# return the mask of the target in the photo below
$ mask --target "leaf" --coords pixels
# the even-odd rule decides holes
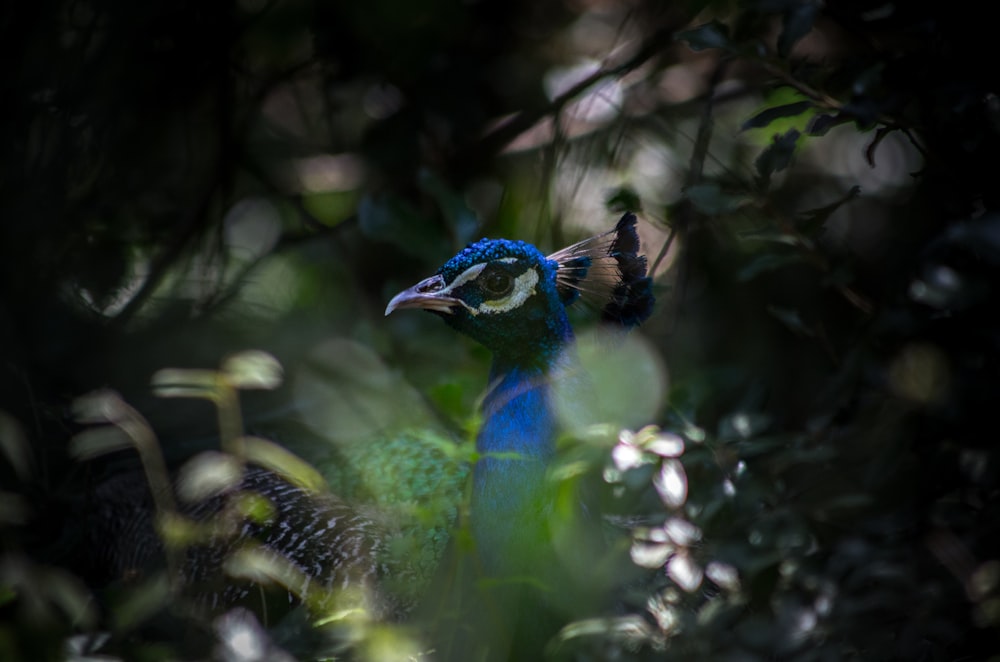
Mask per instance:
[[[0,453],[7,461],[21,480],[25,480],[29,478],[32,472],[33,458],[25,433],[19,422],[5,411],[0,410]]]
[[[824,113],[814,116],[806,128],[806,134],[812,136],[823,136],[832,128],[841,124],[851,121],[850,118],[839,112],[834,114]]]
[[[727,26],[717,21],[713,21],[680,33],[675,36],[675,40],[686,42],[691,49],[697,51],[719,48],[728,50],[732,50],[729,35],[729,30]]]
[[[774,121],[781,118],[792,117],[800,115],[813,107],[812,101],[798,101],[768,108],[756,114],[744,122],[740,128],[743,130],[766,127]]]
[[[807,1],[788,11],[784,17],[783,28],[777,43],[779,55],[787,58],[794,44],[811,31],[819,9],[818,3]]]
[[[799,311],[775,306],[769,305],[767,311],[787,327],[798,335],[809,337],[814,336],[814,331],[807,326],[801,318]]]
[[[804,261],[803,255],[795,254],[785,254],[767,253],[755,257],[751,262],[741,269],[737,275],[737,279],[742,282],[751,280],[760,274],[776,270],[788,265],[800,263]]]
[[[628,187],[619,187],[610,193],[605,200],[605,205],[608,210],[615,213],[638,212],[642,212],[642,206],[640,198],[636,191]]]
[[[861,191],[860,186],[854,185],[848,191],[845,195],[831,203],[799,214],[797,224],[800,230],[807,235],[814,236],[820,232],[830,216],[842,206],[851,201],[859,195]]]
[[[283,378],[283,370],[281,365],[275,357],[266,352],[258,350],[248,350],[230,356],[223,362],[221,370],[224,377],[234,388],[248,390],[254,389],[261,390],[272,390],[281,385]]]
[[[749,198],[745,196],[725,194],[717,184],[702,184],[689,187],[683,193],[699,211],[708,215],[716,215],[734,211],[748,202]]]
[[[133,443],[132,438],[119,428],[109,425],[84,430],[71,439],[68,452],[71,457],[78,460],[87,460],[131,447]]]
[[[243,456],[247,461],[275,472],[291,483],[313,492],[320,493],[328,491],[326,482],[320,473],[305,461],[283,447],[266,439],[255,437],[243,437],[240,441],[243,448]]]
[[[790,163],[801,134],[797,129],[792,129],[784,134],[774,136],[772,144],[763,151],[755,161],[755,167],[762,179],[769,181],[772,174],[786,168]]]
[[[239,459],[227,454],[215,451],[207,451],[197,455],[182,466],[178,477],[176,489],[179,498],[190,503],[194,503],[220,494],[234,487],[240,483],[243,473],[243,464]]]
[[[865,150],[865,155],[866,161],[870,167],[875,168],[875,152],[878,146],[885,137],[895,129],[889,127],[883,126],[877,130],[874,138]]]
[[[179,397],[184,398],[193,397],[213,400],[218,397],[220,386],[217,372],[211,370],[164,368],[154,373],[151,380],[154,394],[160,397]]]

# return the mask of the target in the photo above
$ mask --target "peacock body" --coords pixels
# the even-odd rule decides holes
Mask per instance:
[[[531,583],[545,583],[558,576],[558,560],[552,555],[549,522],[553,502],[546,480],[560,430],[555,401],[555,384],[586,381],[576,364],[567,307],[583,298],[599,308],[603,320],[621,328],[632,327],[650,316],[654,300],[644,258],[639,255],[634,215],[626,214],[612,231],[574,245],[547,257],[527,242],[483,239],[460,252],[434,275],[392,298],[385,313],[404,308],[425,309],[442,317],[452,327],[484,345],[493,355],[489,384],[482,406],[482,424],[476,439],[477,460],[473,471],[470,520],[480,576],[510,584],[531,577]],[[498,593],[501,629],[508,625],[516,632],[539,630],[530,645],[537,646],[547,635],[535,610],[539,596],[514,589]],[[585,385],[569,391],[584,391]]]
[[[468,512],[476,577],[504,581],[528,575],[543,577],[559,563],[551,553],[549,522],[553,501],[546,482],[561,427],[556,412],[554,384],[561,382],[585,382],[573,355],[573,332],[566,308],[582,300],[596,308],[605,322],[626,330],[650,316],[654,300],[631,214],[624,215],[613,230],[546,256],[529,243],[486,238],[463,249],[432,276],[392,298],[385,314],[401,309],[423,309],[442,317],[448,325],[485,346],[493,354],[488,386],[482,402]],[[337,496],[313,494],[262,469],[251,469],[231,492],[257,494],[272,504],[265,517],[248,520],[220,544],[194,548],[182,570],[191,584],[210,584],[222,574],[227,557],[247,538],[272,555],[287,560],[304,580],[326,587],[371,586],[377,616],[405,614],[425,589],[440,562],[461,510],[469,464],[445,435],[408,433],[342,446],[330,459],[315,458]],[[117,525],[124,542],[118,544],[116,572],[127,573],[136,547],[148,543],[149,526]],[[226,493],[187,509],[194,519],[215,516],[227,506]],[[227,604],[248,597],[247,587],[223,587],[209,591],[211,602]],[[519,612],[526,602],[517,589],[499,596],[499,610]]]

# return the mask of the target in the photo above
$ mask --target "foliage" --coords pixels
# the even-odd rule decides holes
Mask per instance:
[[[353,456],[343,439],[391,437],[399,430],[462,456],[440,440],[469,438],[486,375],[486,356],[426,315],[382,317],[385,302],[478,235],[527,239],[548,250],[608,227],[619,211],[642,208],[643,240],[656,281],[659,311],[641,331],[670,385],[644,421],[618,420],[633,431],[576,430],[554,479],[569,484],[596,472],[628,557],[613,609],[568,622],[557,643],[563,652],[628,659],[981,659],[1000,650],[999,465],[993,437],[1000,337],[995,321],[1000,244],[996,156],[1000,144],[1000,102],[986,8],[963,2],[931,10],[918,4],[797,0],[603,3],[274,1],[105,3],[54,0],[9,8],[0,19],[4,53],[0,228],[0,659],[50,659],[99,650],[110,638],[130,657],[184,656],[195,642],[145,635],[168,586],[152,584],[145,600],[101,594],[81,547],[95,485],[134,460],[132,448],[162,453],[165,474],[225,439],[255,439],[242,451],[322,485],[306,458],[338,486],[351,480],[330,468]],[[121,394],[112,423],[132,435],[74,435],[108,409],[70,410],[77,397],[111,386]],[[377,659],[421,653],[420,632],[367,629],[359,649]],[[256,628],[234,618],[200,630],[208,650],[235,628]],[[216,373],[202,370],[247,347],[265,350]]]

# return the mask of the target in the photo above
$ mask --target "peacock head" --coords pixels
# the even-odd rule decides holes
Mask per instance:
[[[500,239],[484,239],[468,246],[443,265],[435,275],[396,295],[386,307],[386,316],[396,309],[415,308],[428,310],[444,318],[448,324],[484,345],[500,361],[518,365],[543,365],[554,358],[572,336],[566,308],[581,298],[599,309],[604,320],[626,327],[634,326],[650,316],[654,300],[644,257],[637,254],[639,247],[634,215],[626,214],[611,231],[575,244],[546,257],[535,247],[525,242]]]

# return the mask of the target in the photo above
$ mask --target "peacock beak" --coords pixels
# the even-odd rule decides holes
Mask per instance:
[[[450,289],[446,287],[445,281],[439,274],[419,282],[414,286],[401,292],[392,298],[385,311],[386,316],[398,309],[405,309],[409,308],[430,310],[435,312],[452,313],[454,308],[463,305],[461,301],[449,295]]]

